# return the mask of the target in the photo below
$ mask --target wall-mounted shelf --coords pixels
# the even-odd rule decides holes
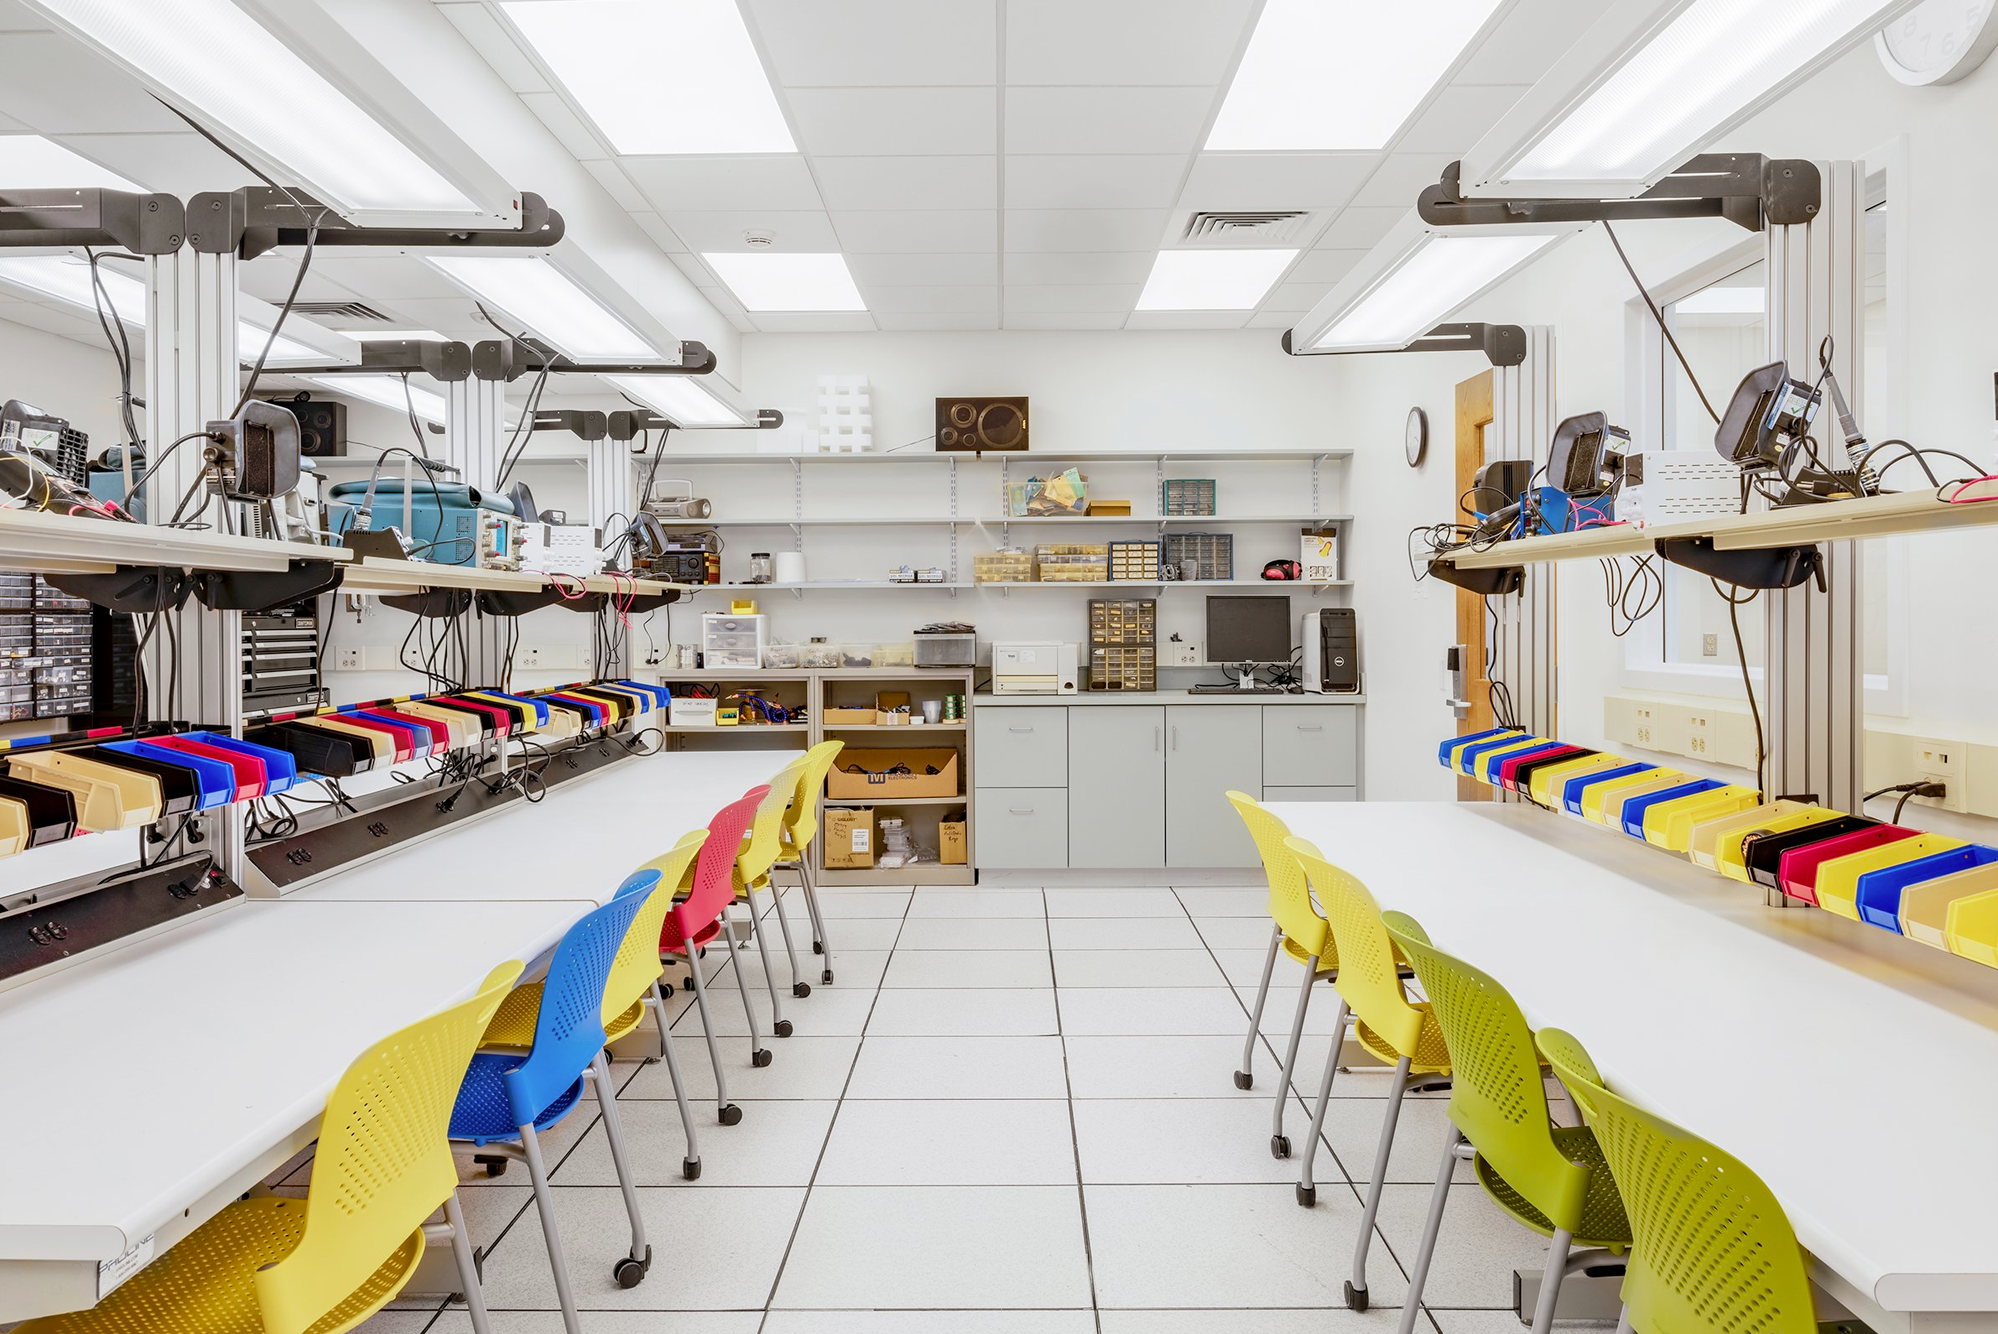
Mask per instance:
[[[451,564],[366,558],[350,566],[342,586],[342,591],[402,593],[444,588],[499,592],[541,592],[557,582],[542,574],[483,569]],[[586,592],[622,595],[687,591],[690,586],[664,583],[657,581],[600,575],[581,580]],[[576,581],[565,577],[561,583],[572,591]]]
[[[258,572],[285,571],[292,560],[348,561],[351,553],[338,548],[91,518],[9,509],[0,511],[0,568],[33,570],[44,573],[111,573],[118,565],[169,566],[200,570]]]
[[[829,581],[793,583],[694,585],[683,588],[689,592],[716,592],[739,595],[763,591],[822,591],[891,589],[922,590],[992,589],[1007,592],[1018,589],[1067,589],[1112,590],[1125,589],[1230,588],[1320,589],[1352,587],[1353,580],[1321,581],[1276,581],[1256,579],[1155,581],[1009,581],[914,583],[883,581]]]
[[[826,732],[891,732],[907,735],[919,736],[927,733],[943,731],[963,731],[967,724],[961,722],[939,722],[934,724],[928,723],[899,725],[865,724],[826,724],[821,729]]]
[[[666,458],[674,465],[773,464],[835,464],[842,465],[1034,462],[1043,460],[1066,462],[1105,461],[1237,461],[1282,462],[1345,461],[1355,453],[1350,447],[1325,449],[1231,450],[1038,450],[1028,452],[984,455],[961,453],[920,452],[838,453],[811,454],[791,453],[669,453]]]
[[[1352,521],[1349,514],[1307,514],[1303,515],[1149,515],[1113,516],[1039,515],[1019,516],[985,515],[948,516],[918,515],[726,518],[700,519],[661,519],[662,527],[699,529],[743,527],[948,526],[1064,525],[1068,526],[1193,525],[1222,526],[1237,524],[1343,523]]]
[[[841,799],[825,798],[821,804],[825,806],[846,808],[861,807],[921,807],[967,805],[970,800],[969,794],[945,797],[905,797],[899,798],[885,795],[880,797]]]

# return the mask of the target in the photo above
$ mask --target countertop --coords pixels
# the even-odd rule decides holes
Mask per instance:
[[[974,708],[1030,706],[1209,704],[1254,705],[1334,705],[1347,706],[1365,704],[1365,696],[1359,693],[1347,694],[1298,693],[1280,694],[1235,691],[1198,693],[1186,690],[1164,690],[1148,692],[1086,690],[1072,695],[1039,694],[1021,695],[1000,695],[984,692],[977,693],[971,702]]]

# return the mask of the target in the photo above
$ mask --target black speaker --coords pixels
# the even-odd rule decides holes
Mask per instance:
[[[302,393],[293,398],[275,398],[271,401],[292,411],[299,421],[301,452],[306,457],[344,457],[347,452],[346,404],[337,402],[313,399]]]
[[[935,400],[936,449],[941,452],[1025,452],[1028,448],[1028,399],[1024,396],[1014,397],[940,397]]]

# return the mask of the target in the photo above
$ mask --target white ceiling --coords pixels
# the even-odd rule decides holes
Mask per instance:
[[[740,331],[1284,328],[1310,308],[1557,55],[1596,7],[1592,0],[1511,0],[1504,17],[1383,153],[1205,153],[1199,150],[1260,9],[1261,0],[738,0],[801,153],[734,157],[621,157],[613,153],[486,0],[434,0],[438,11]],[[118,72],[11,0],[0,0],[0,62],[10,86],[0,132],[41,132],[149,188],[184,195],[245,184],[247,174]],[[1299,257],[1255,311],[1132,314],[1157,250],[1178,243],[1188,211],[1311,209]],[[869,309],[864,313],[748,314],[699,258],[700,251],[744,251],[749,229],[773,232],[777,250],[843,252]],[[304,300],[362,300],[402,323],[469,339],[491,335],[462,293],[418,261],[378,252],[321,250],[301,294]],[[276,255],[244,266],[244,290],[267,301],[283,300],[296,259]],[[656,53],[605,51],[606,78],[671,79],[673,63]],[[0,314],[97,342],[95,322],[2,302]]]

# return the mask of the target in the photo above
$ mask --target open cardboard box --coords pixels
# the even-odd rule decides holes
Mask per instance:
[[[850,747],[839,754],[827,776],[827,795],[834,800],[866,799],[886,802],[898,799],[961,796],[958,752],[955,748]],[[907,773],[888,773],[894,768],[907,768]]]

